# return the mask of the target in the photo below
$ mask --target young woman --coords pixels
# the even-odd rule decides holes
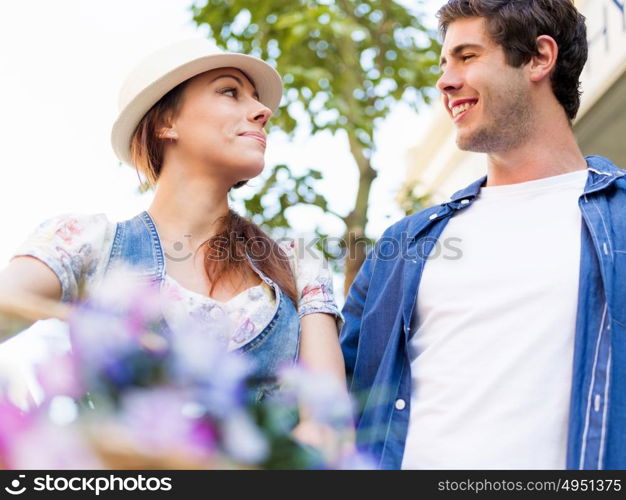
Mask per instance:
[[[278,245],[255,225],[229,209],[228,192],[263,172],[266,141],[265,126],[281,100],[282,84],[278,73],[263,61],[246,55],[219,52],[205,40],[197,39],[175,44],[148,57],[130,74],[120,93],[120,112],[112,131],[112,145],[120,161],[135,166],[157,190],[149,209],[130,220],[115,224],[102,215],[74,215],[57,217],[42,224],[24,244],[0,276],[0,294],[7,296],[23,293],[64,302],[76,300],[94,288],[111,268],[120,263],[134,266],[145,277],[157,282],[172,304],[164,313],[166,325],[174,325],[179,315],[189,315],[210,326],[227,318],[231,327],[224,335],[227,349],[244,352],[254,359],[259,380],[271,380],[278,366],[298,359],[312,369],[331,375],[345,383],[343,360],[337,338],[337,319],[341,317],[334,300],[330,275],[321,258],[301,258],[294,244]],[[317,429],[307,427],[306,419],[295,432],[305,441],[315,444]],[[258,399],[275,389],[269,381],[258,386]]]

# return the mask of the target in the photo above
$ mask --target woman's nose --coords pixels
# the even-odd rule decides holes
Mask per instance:
[[[260,123],[262,127],[265,127],[271,116],[272,112],[269,108],[258,101],[255,101],[256,104],[253,108],[249,116],[249,120],[258,123]]]

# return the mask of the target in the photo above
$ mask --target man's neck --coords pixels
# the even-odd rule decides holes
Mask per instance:
[[[488,173],[487,186],[495,186],[520,183],[572,172],[586,168],[586,162],[576,142],[573,132],[566,118],[548,119],[538,120],[531,136],[522,144],[516,148],[502,153],[488,153]]]

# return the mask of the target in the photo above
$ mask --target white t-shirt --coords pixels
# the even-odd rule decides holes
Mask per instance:
[[[481,188],[477,201],[450,219],[439,241],[457,252],[440,252],[426,262],[417,298],[417,323],[413,329],[409,347],[413,390],[410,409],[410,420],[402,467],[425,469],[561,469],[565,467],[580,261],[581,215],[578,205],[587,177],[587,171],[583,170],[519,184]]]

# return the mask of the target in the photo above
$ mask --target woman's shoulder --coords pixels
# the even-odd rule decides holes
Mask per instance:
[[[16,251],[13,257],[26,256],[34,257],[46,264],[58,276],[62,289],[62,300],[73,300],[80,296],[83,283],[95,276],[104,262],[111,248],[115,230],[115,224],[111,222],[105,214],[90,214],[66,213],[54,216],[40,223]]]
[[[39,256],[45,254],[71,257],[76,254],[91,255],[105,253],[110,249],[115,232],[115,224],[104,214],[65,213],[48,218],[37,226],[17,250],[16,255],[26,255]]]
[[[101,213],[95,214],[71,213],[64,213],[52,217],[45,220],[37,227],[32,236],[39,239],[48,239],[57,243],[71,246],[80,241],[85,241],[106,240],[115,229],[115,223],[111,222],[106,214]]]
[[[85,230],[104,228],[114,225],[109,219],[107,215],[103,213],[89,214],[73,212],[54,215],[40,223],[39,228],[43,228],[59,230],[66,230],[72,232],[81,232]]]

